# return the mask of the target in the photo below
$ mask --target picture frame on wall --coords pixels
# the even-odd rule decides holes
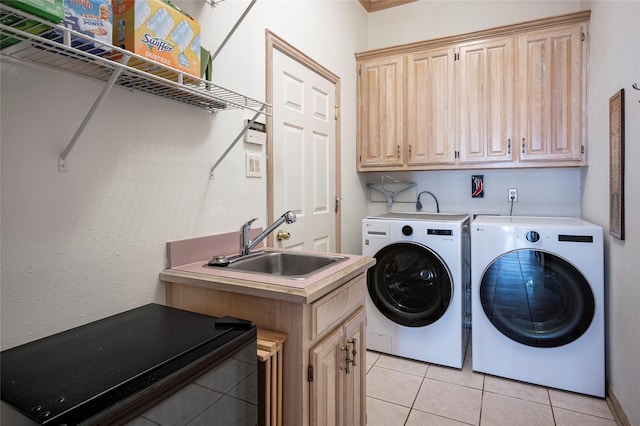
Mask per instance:
[[[624,213],[625,209],[624,200],[624,98],[624,89],[622,89],[609,98],[609,128],[610,150],[610,175],[609,184],[610,188],[609,201],[609,231],[610,235],[617,239],[624,240]]]

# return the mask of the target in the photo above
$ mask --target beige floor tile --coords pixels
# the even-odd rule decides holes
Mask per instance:
[[[418,410],[434,414],[478,426],[482,399],[482,390],[471,388],[441,381],[425,378],[417,397],[414,406]]]
[[[409,414],[410,408],[369,397],[367,397],[367,426],[404,426],[407,418]]]
[[[453,368],[435,365],[430,365],[426,375],[426,377],[432,379],[474,388],[483,390],[484,374],[473,372],[470,364],[465,364],[461,370]]]
[[[411,407],[419,390],[422,381],[421,377],[380,367],[374,365],[369,371],[367,375],[367,396],[368,396],[407,407]]]
[[[550,406],[507,396],[486,392],[483,396],[480,426],[554,426],[554,421],[552,412]]]
[[[376,363],[377,366],[418,376],[424,377],[429,365],[428,363],[417,361],[389,355],[381,354]]]
[[[562,408],[554,407],[553,411],[556,423],[556,426],[616,426],[616,421],[568,410]]]
[[[370,351],[368,350],[366,354],[366,364],[369,365],[373,365],[377,361],[381,354],[376,352]]]
[[[613,420],[613,417],[605,400],[598,398],[574,393],[552,389],[549,389],[549,393],[552,406],[566,409],[599,417]]]
[[[550,402],[547,388],[542,386],[534,385],[512,380],[486,375],[484,382],[484,389],[486,392],[490,392],[522,399],[543,404],[550,405]]]
[[[412,410],[407,421],[405,426],[468,426],[467,423],[458,422],[458,421],[428,413],[417,410]]]

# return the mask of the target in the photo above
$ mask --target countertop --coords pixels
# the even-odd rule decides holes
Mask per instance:
[[[165,269],[159,276],[161,281],[195,286],[298,303],[311,303],[334,290],[358,275],[362,273],[375,264],[375,259],[371,257],[345,254],[335,254],[348,258],[303,280],[297,280],[273,276],[247,273],[221,268],[213,268],[205,267],[210,258]],[[270,248],[269,251],[288,251]]]

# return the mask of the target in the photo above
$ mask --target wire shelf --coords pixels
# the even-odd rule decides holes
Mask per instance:
[[[217,85],[211,82],[149,60],[144,57],[89,37],[60,25],[54,24],[0,3],[0,56],[3,60],[12,59],[23,61],[61,70],[100,81],[108,82],[117,70],[119,72],[115,84],[129,89],[147,93],[214,112],[227,109],[244,109],[265,114],[265,103]]]

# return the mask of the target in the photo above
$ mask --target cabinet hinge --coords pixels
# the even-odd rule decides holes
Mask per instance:
[[[338,120],[339,116],[339,107],[340,106],[336,105],[335,104],[334,109],[335,117],[334,115],[335,120]]]
[[[583,32],[582,31],[581,40],[581,41],[585,41],[586,37],[585,33]]]
[[[308,367],[308,376],[307,378],[308,382],[312,382],[314,379],[314,374],[313,367],[314,366],[310,365]]]
[[[581,153],[584,154],[585,150],[585,148],[583,144],[581,147]]]

